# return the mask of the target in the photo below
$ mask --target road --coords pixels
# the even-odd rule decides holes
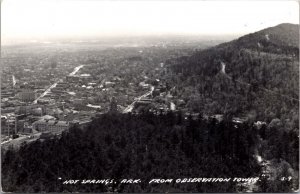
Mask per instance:
[[[151,89],[150,91],[135,99],[133,103],[132,103],[123,110],[123,113],[127,113],[132,111],[134,107],[134,105],[136,102],[141,100],[141,99],[146,97],[150,95],[154,91],[154,87],[152,86],[151,85]]]
[[[14,75],[12,75],[12,78],[13,86],[17,85],[16,84],[16,80]]]
[[[36,104],[39,99],[44,97],[46,95],[51,91],[51,89],[55,88],[58,83],[58,80],[57,82],[53,84],[43,93],[37,98],[33,101],[33,104]],[[74,75],[83,67],[85,66],[83,65],[81,65],[74,68],[74,70],[68,75]]]
[[[74,71],[69,74],[70,76],[74,75],[83,67],[85,66],[83,65],[79,65],[81,66],[78,66],[73,70]]]
[[[36,104],[39,99],[42,98],[50,92],[52,88],[55,88],[58,82],[57,82],[52,85],[43,93],[35,100],[34,99],[33,104]]]

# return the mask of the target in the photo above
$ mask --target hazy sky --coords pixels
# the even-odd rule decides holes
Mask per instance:
[[[232,34],[244,34],[282,23],[295,23],[299,24],[299,6],[297,1],[288,1],[284,0],[278,1],[199,1],[175,0],[139,0],[134,1],[124,0],[21,0],[3,0],[1,7],[1,26],[2,44],[6,44],[20,41],[41,40],[46,41],[55,38],[76,38],[126,35],[175,34],[190,34],[209,35]]]

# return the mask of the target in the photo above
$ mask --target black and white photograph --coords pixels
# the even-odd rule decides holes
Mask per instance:
[[[214,0],[210,1],[202,0],[1,0],[1,187],[1,193],[245,193],[299,193],[299,0]]]

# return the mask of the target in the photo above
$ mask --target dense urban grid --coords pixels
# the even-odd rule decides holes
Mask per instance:
[[[246,191],[251,192],[281,192],[296,191],[298,187],[299,108],[299,54],[298,25],[283,24],[273,28],[269,28],[240,38],[230,42],[217,45],[220,41],[207,41],[194,38],[179,37],[165,38],[161,37],[109,42],[90,42],[37,43],[26,45],[5,47],[2,54],[1,103],[2,186],[5,191],[50,192],[74,191],[79,192],[218,192]],[[196,177],[259,177],[260,181],[253,183],[245,182],[241,183],[219,184],[154,184],[143,183],[138,185],[123,184],[83,186],[77,185],[64,185],[57,181],[58,176],[65,179],[86,178],[112,178],[116,179],[133,178],[149,179],[158,177],[167,178]]]
[[[19,47],[14,46],[3,49],[1,86],[2,146],[13,144],[19,146],[20,142],[36,140],[41,135],[58,134],[76,124],[82,126],[88,124],[95,115],[106,113],[110,111],[126,112],[139,112],[141,107],[152,104],[151,111],[175,109],[174,101],[167,84],[167,69],[164,62],[169,58],[185,55],[195,49],[199,49],[199,40],[193,41],[193,39],[187,41],[181,38],[176,41],[164,40],[154,38],[144,41],[139,39],[137,43],[126,43],[120,44],[96,42],[69,43],[55,44],[45,43]],[[212,41],[205,42],[201,41],[201,47],[216,44]],[[10,136],[14,138],[21,136],[15,140],[9,140]],[[147,42],[155,41],[151,44]]]

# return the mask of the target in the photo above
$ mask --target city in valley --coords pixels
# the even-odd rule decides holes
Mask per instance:
[[[31,142],[37,139],[43,139],[58,136],[64,131],[75,125],[83,127],[90,123],[93,117],[103,113],[114,112],[139,114],[141,111],[148,110],[156,114],[164,114],[170,110],[174,111],[180,109],[188,113],[185,101],[177,97],[172,86],[172,76],[165,61],[179,56],[186,55],[194,50],[216,44],[219,41],[187,40],[175,37],[175,40],[166,38],[162,40],[159,38],[133,43],[124,42],[123,44],[95,42],[91,41],[59,43],[34,43],[24,46],[8,46],[3,48],[1,88],[1,145],[6,148],[10,145],[18,147],[24,142]]]

